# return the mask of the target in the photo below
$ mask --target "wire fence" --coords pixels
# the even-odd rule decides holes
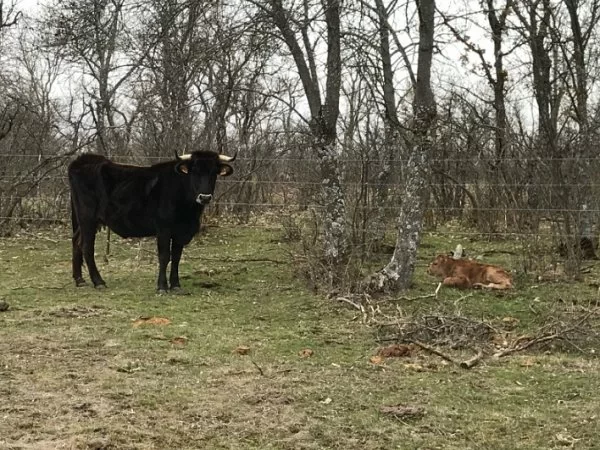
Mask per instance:
[[[592,230],[596,233],[596,224],[600,211],[600,183],[593,175],[600,166],[600,157],[502,158],[503,170],[498,169],[498,157],[446,157],[431,159],[433,170],[428,184],[430,195],[424,212],[425,232],[446,236],[451,244],[464,240],[484,237],[489,240],[514,239],[528,245],[537,240],[552,242],[575,241]],[[268,228],[289,231],[290,227],[300,228],[308,223],[309,227],[318,228],[320,215],[327,209],[321,198],[321,182],[318,160],[284,155],[278,157],[240,156],[235,161],[235,172],[232,177],[220,179],[217,184],[216,199],[207,210],[207,215],[222,226],[253,229]],[[46,167],[44,157],[33,153],[17,154],[4,152],[0,157],[0,235],[16,235],[19,230],[41,228],[51,225],[63,226],[67,235],[70,222],[70,198],[66,169],[72,158],[52,156],[52,165]],[[396,219],[403,204],[402,194],[405,181],[401,170],[406,160],[383,161],[379,159],[346,157],[340,160],[342,178],[340,184],[345,196],[349,233],[356,248],[368,248],[377,239],[375,221],[383,222],[388,239],[393,239]],[[170,158],[151,156],[114,155],[111,159],[120,163],[151,164]],[[384,166],[389,173],[384,181],[380,175]],[[460,224],[449,228],[447,223]]]
[[[502,156],[501,161],[506,162],[534,162],[538,163],[557,162],[597,162],[600,158],[596,156],[587,157],[583,156],[538,157],[540,156],[530,157],[525,156],[513,157]],[[132,155],[111,155],[110,159],[120,162],[134,162],[147,161],[151,163],[158,161],[166,161],[170,159],[161,156]],[[306,162],[307,158],[304,157],[298,158],[286,156],[276,157],[248,157],[238,156],[235,161],[270,162]],[[429,161],[434,164],[445,162],[474,162],[473,156],[466,156],[464,157],[456,157],[430,158]],[[382,159],[360,158],[339,158],[340,164],[351,163],[373,163],[377,164],[382,163]],[[32,158],[39,159],[47,157],[39,154],[30,154],[0,153],[0,157]],[[499,157],[483,156],[479,156],[475,158],[477,162],[485,163],[489,162],[498,163]],[[386,164],[403,164],[409,160],[405,158],[397,158],[389,161],[385,161]]]

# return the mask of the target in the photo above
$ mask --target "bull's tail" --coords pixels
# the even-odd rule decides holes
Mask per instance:
[[[78,223],[75,211],[74,203],[73,202],[73,197],[71,193],[70,199],[71,213],[71,218],[72,228],[73,234],[78,228]]]
[[[81,233],[80,229],[79,222],[76,211],[73,195],[71,192],[71,218],[72,228],[73,236],[72,234],[73,243],[79,246],[81,245]]]

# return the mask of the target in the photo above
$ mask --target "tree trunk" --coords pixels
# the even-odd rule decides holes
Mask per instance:
[[[385,137],[382,161],[382,166],[377,176],[377,183],[375,193],[375,206],[381,209],[376,213],[373,222],[373,245],[375,249],[379,247],[385,236],[385,210],[383,206],[388,202],[388,186],[391,180],[392,170],[392,163],[400,145],[400,124],[396,109],[396,99],[394,85],[394,76],[390,45],[389,11],[385,6],[382,0],[375,0],[377,11],[379,38],[379,52],[382,64],[383,80],[383,98],[385,110],[384,122],[385,126]],[[407,70],[412,73],[411,67],[407,65]]]
[[[588,116],[588,77],[586,61],[586,54],[587,42],[584,36],[588,31],[584,33],[581,26],[578,8],[580,3],[575,0],[564,0],[569,14],[573,45],[572,62],[568,64],[573,86],[575,91],[573,105],[576,121],[579,127],[578,152],[582,160],[577,166],[577,179],[579,183],[586,182],[579,195],[580,208],[579,229],[579,244],[582,256],[586,258],[597,258],[595,253],[596,243],[594,232],[595,213],[588,207],[592,202],[592,193],[588,183],[590,170],[588,157],[592,156],[587,149],[591,147]],[[592,28],[598,20],[597,18],[588,25]],[[569,55],[568,49],[563,47],[563,54]]]
[[[323,255],[327,262],[331,264],[337,264],[343,259],[346,247],[346,218],[344,197],[340,181],[341,179],[341,169],[339,161],[337,148],[335,140],[325,144],[319,140],[315,148],[320,162],[322,204],[324,205],[324,211],[322,216],[323,226],[323,234],[322,238],[323,248]]]
[[[419,20],[419,51],[413,111],[414,116],[411,153],[405,166],[406,178],[402,197],[402,203],[397,221],[397,239],[394,253],[389,263],[371,278],[370,288],[377,291],[405,289],[409,287],[414,271],[416,256],[422,229],[429,168],[429,157],[431,153],[433,136],[433,127],[436,115],[434,99],[430,81],[433,50],[435,0],[419,0],[417,4]]]
[[[271,9],[268,11],[283,40],[290,51],[296,65],[310,111],[310,126],[314,148],[319,159],[321,175],[321,195],[324,209],[322,217],[323,225],[322,238],[324,258],[332,270],[346,255],[346,239],[347,233],[344,194],[341,185],[341,170],[336,143],[336,129],[339,112],[339,101],[341,81],[341,59],[340,42],[341,38],[340,15],[341,4],[339,0],[323,0],[324,13],[327,29],[327,54],[324,101],[322,99],[319,80],[316,76],[314,46],[309,44],[306,32],[303,40],[297,37],[298,30],[294,28],[296,21],[291,20],[291,12],[284,9],[282,0],[270,0]],[[304,51],[299,43],[304,42]],[[302,36],[302,29],[298,33]]]

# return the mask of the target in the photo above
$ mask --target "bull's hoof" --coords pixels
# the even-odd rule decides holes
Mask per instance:
[[[77,287],[81,287],[86,286],[87,283],[86,282],[83,278],[79,278],[75,280],[75,286]]]
[[[102,283],[98,284],[97,284],[93,287],[98,290],[102,290],[106,289],[106,284]]]
[[[176,287],[171,287],[171,291],[170,289],[171,294],[175,295],[184,296],[191,295],[191,293],[184,289],[179,286],[174,286]]]
[[[159,289],[161,288],[157,289],[156,294],[157,296],[161,296],[169,294],[167,293],[169,292],[165,289]]]

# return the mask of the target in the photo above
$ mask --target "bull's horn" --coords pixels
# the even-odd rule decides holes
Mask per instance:
[[[176,150],[174,150],[174,154],[176,159],[179,160],[189,160],[191,159],[191,155],[187,154],[182,154],[184,155],[179,156]]]
[[[237,151],[233,156],[229,156],[221,154],[219,154],[219,159],[221,162],[225,162],[225,163],[234,161],[235,160],[237,156]]]

